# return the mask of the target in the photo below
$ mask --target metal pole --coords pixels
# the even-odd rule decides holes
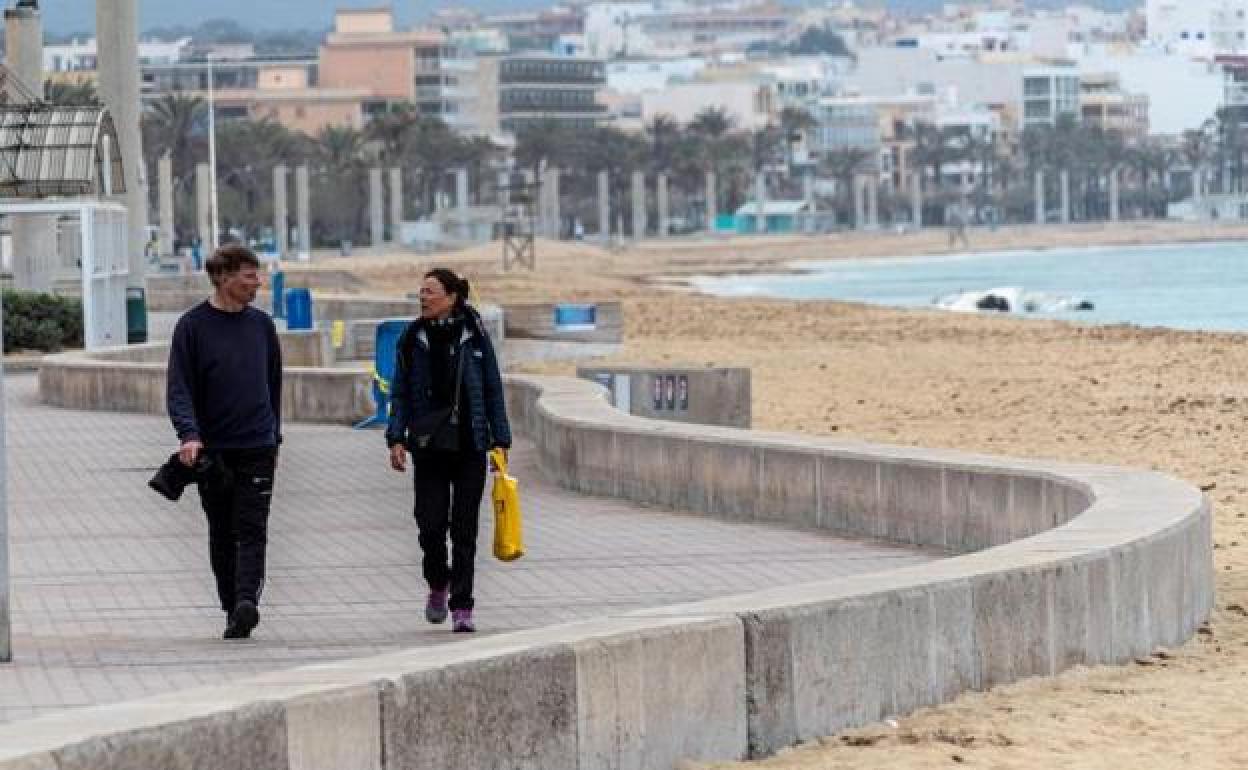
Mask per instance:
[[[210,243],[207,248],[214,251],[219,242],[220,229],[219,224],[215,127],[215,97],[213,60],[210,53],[207,58],[208,80],[209,139],[210,194],[212,231]]]

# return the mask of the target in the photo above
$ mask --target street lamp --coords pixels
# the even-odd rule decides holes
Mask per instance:
[[[206,56],[208,76],[209,147],[210,185],[210,197],[212,230],[210,244],[210,248],[214,250],[218,244],[220,230],[219,225],[215,124],[215,95],[214,80],[213,55],[210,51]]]

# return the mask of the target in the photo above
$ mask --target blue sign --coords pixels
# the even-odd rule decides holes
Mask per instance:
[[[554,325],[556,331],[591,331],[596,329],[596,305],[590,304],[556,304],[554,308]]]

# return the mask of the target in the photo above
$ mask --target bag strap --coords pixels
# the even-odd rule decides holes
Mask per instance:
[[[467,343],[464,340],[459,346],[457,353],[457,360],[454,393],[452,405],[451,418],[452,422],[458,424],[460,408],[464,362],[464,349]]]

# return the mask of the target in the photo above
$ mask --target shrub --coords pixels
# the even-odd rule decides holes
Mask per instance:
[[[81,347],[83,343],[83,330],[82,307],[80,300],[39,293],[7,290],[3,294],[3,352],[30,350],[55,352],[67,347]]]

